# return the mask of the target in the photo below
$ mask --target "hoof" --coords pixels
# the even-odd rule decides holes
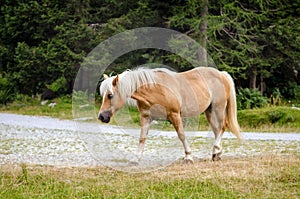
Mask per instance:
[[[193,158],[191,157],[186,157],[183,159],[183,163],[186,164],[193,164],[194,162]]]
[[[221,153],[216,153],[218,154],[213,154],[212,156],[212,160],[215,161],[220,161],[221,159],[220,155],[221,157]]]

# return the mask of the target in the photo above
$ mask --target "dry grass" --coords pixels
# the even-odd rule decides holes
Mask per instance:
[[[2,165],[0,172],[0,198],[4,198],[8,196],[12,198],[17,198],[22,195],[25,198],[115,198],[196,198],[202,197],[209,198],[299,198],[300,194],[299,190],[300,186],[300,157],[296,155],[283,156],[272,155],[261,157],[233,158],[228,158],[218,162],[214,162],[207,160],[196,161],[193,165],[185,165],[180,163],[176,163],[164,169],[148,173],[133,174],[120,172],[107,168],[102,167],[90,168],[79,167],[73,168],[61,167],[26,165]]]

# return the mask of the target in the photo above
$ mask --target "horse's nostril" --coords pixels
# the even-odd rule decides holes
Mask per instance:
[[[110,113],[108,112],[104,112],[100,114],[99,114],[98,118],[101,122],[108,123],[110,120]]]
[[[104,120],[104,116],[101,114],[100,113],[98,119],[103,122]]]

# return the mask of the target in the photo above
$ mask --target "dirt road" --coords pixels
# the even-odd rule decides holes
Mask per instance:
[[[29,116],[3,113],[0,113],[0,164],[34,164],[64,166],[94,166],[101,165],[108,166],[123,170],[127,170],[129,161],[135,157],[139,133],[139,129],[128,129],[114,126],[102,125],[95,123],[79,122],[68,120],[62,120],[46,117]],[[295,154],[300,154],[300,133],[243,133],[244,141],[239,143],[231,133],[225,133],[223,141],[223,157],[253,156],[278,153],[284,155],[292,153]],[[169,164],[183,157],[183,148],[180,143],[175,132],[150,130],[144,154],[139,166],[129,167],[136,171],[140,170],[160,168]],[[192,147],[194,157],[201,159],[210,157],[213,140],[213,133],[209,131],[205,132],[185,132]]]

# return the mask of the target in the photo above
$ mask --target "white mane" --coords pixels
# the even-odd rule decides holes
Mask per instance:
[[[110,77],[106,79],[101,83],[100,88],[100,95],[103,96],[104,96],[105,92],[109,91],[113,92],[112,89],[112,82],[115,76],[111,77]]]
[[[139,69],[125,71],[119,75],[118,90],[122,98],[125,99],[131,96],[139,87],[147,85],[152,86],[156,84],[155,77],[155,72],[158,71],[165,72],[171,75],[176,73],[167,69],[161,68],[155,69],[141,68],[137,68]],[[101,96],[103,96],[105,92],[109,90],[110,92],[114,92],[112,90],[112,83],[113,79],[117,76],[114,76],[107,79],[102,82],[100,88],[100,92]]]

